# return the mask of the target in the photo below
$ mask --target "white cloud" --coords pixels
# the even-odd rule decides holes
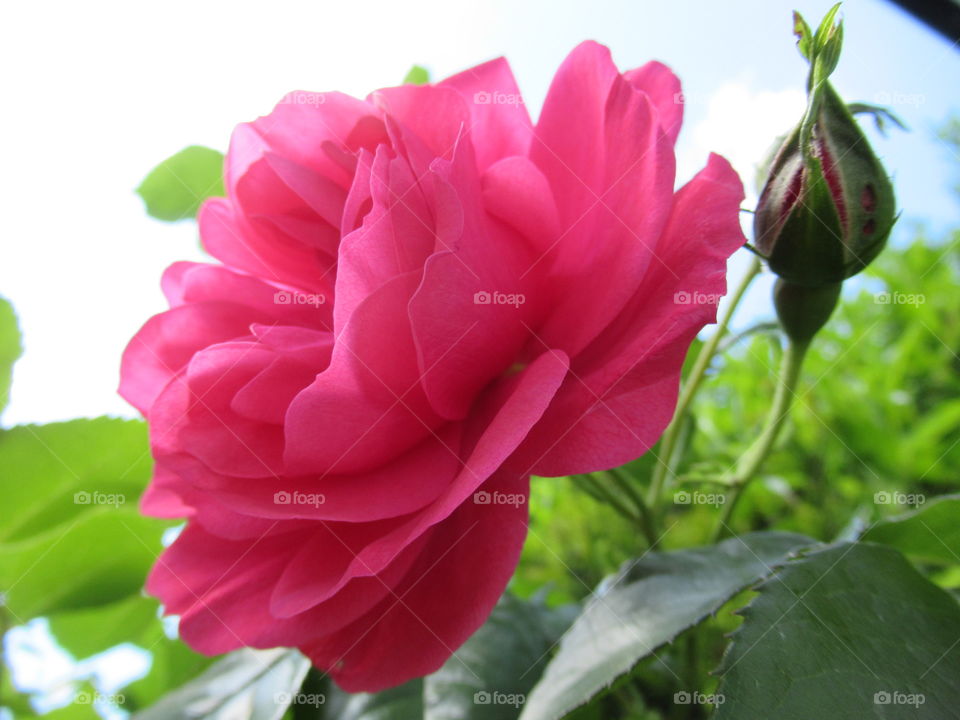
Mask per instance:
[[[753,90],[747,82],[728,82],[703,99],[704,110],[700,113],[696,97],[686,98],[691,114],[701,117],[681,140],[678,155],[678,178],[689,178],[702,167],[705,156],[710,152],[718,153],[728,159],[743,180],[746,193],[744,207],[752,209],[756,203],[758,194],[755,187],[756,168],[772,149],[778,137],[790,131],[799,120],[805,107],[805,92],[794,88],[776,91]],[[774,277],[765,273],[753,283],[738,309],[733,326],[739,329],[772,315],[770,296]],[[740,250],[728,263],[728,285],[735,285],[748,266],[750,258],[748,251]],[[745,234],[750,238],[751,214],[743,213],[741,218]],[[718,308],[721,313],[726,309],[726,298]]]
[[[679,160],[679,177],[689,177],[701,166],[705,155],[712,151],[720,154],[728,159],[743,179],[750,206],[756,197],[754,182],[756,169],[773,147],[775,139],[789,131],[799,120],[805,106],[805,92],[795,88],[776,91],[751,89],[747,83],[731,82],[721,86],[706,99],[706,112],[686,137]]]

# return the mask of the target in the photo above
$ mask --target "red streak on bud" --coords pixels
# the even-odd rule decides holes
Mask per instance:
[[[840,221],[841,226],[846,230],[847,228],[847,210],[843,201],[842,186],[840,179],[837,173],[837,166],[829,152],[824,139],[820,138],[817,143],[819,154],[824,175],[829,187]]]
[[[791,179],[779,211],[778,222],[782,224],[786,221],[787,217],[794,208],[800,196],[803,180],[803,168],[801,167],[794,175]]]

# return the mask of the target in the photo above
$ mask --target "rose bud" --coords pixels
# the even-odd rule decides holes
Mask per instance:
[[[808,148],[801,146],[802,124],[793,131],[777,153],[757,207],[754,222],[755,246],[778,276],[802,285],[813,286],[839,282],[861,271],[877,256],[884,246],[895,220],[895,201],[891,183],[858,125],[838,95],[828,83],[823,83],[820,109],[816,114]]]
[[[799,13],[793,14],[799,52],[809,61],[808,104],[803,118],[775,155],[754,216],[755,247],[776,274],[788,281],[811,287],[841,282],[864,269],[881,251],[895,221],[895,199],[889,179],[848,108],[827,81],[839,61],[843,35],[842,22],[836,22],[839,3],[828,12],[814,34]]]

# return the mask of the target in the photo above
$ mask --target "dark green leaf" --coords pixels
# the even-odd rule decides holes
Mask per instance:
[[[485,624],[435,673],[424,680],[425,720],[515,720],[527,695],[542,673],[555,644],[574,618],[574,608],[568,606],[550,610],[540,600],[524,601],[507,594],[500,601]]]
[[[585,702],[646,656],[716,610],[741,589],[769,573],[771,566],[781,561],[790,553],[815,541],[803,536],[781,533],[753,533],[725,541],[715,546],[665,553],[653,553],[627,564],[619,575],[604,583],[562,640],[558,651],[528,699],[521,717],[525,720],[554,720]]]
[[[194,217],[205,199],[224,195],[223,174],[223,155],[219,151],[200,146],[191,146],[166,159],[150,172],[136,190],[145,203],[148,214],[158,219],[171,222]]]
[[[423,690],[423,680],[418,678],[402,685],[382,692],[373,694],[368,693],[346,694],[333,687],[323,717],[332,720],[420,720],[424,713]]]
[[[895,550],[877,545],[859,543],[831,546],[784,565],[758,588],[760,594],[741,613],[745,620],[736,633],[719,672],[723,679],[718,689],[717,720],[776,717],[780,720],[808,720],[812,718],[955,718],[960,702],[960,605],[947,593],[926,580]]]

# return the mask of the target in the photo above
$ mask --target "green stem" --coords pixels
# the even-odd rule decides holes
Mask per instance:
[[[702,347],[693,367],[681,392],[673,419],[664,433],[660,448],[660,461],[654,469],[647,500],[647,505],[651,510],[654,521],[658,521],[661,498],[667,477],[673,473],[673,457],[685,416],[701,384],[715,353],[720,340],[724,334],[735,311],[752,281],[760,273],[761,265],[760,260],[754,257],[739,284],[732,294],[730,302],[718,323],[716,330]]]
[[[635,488],[633,478],[618,468],[613,470],[594,473],[596,475],[609,478],[632,502],[639,514],[638,523],[650,547],[654,547],[658,540],[653,527],[653,520],[646,504],[642,496]]]
[[[771,451],[780,431],[788,418],[804,359],[810,343],[789,341],[782,359],[779,381],[765,425],[761,433],[747,451],[739,459],[732,475],[728,480],[731,490],[728,494],[713,535],[714,542],[722,538],[729,527],[729,522],[736,506],[746,486],[754,477]]]
[[[578,475],[577,477],[583,484],[585,490],[594,497],[603,502],[608,504],[616,510],[623,516],[634,523],[640,524],[640,518],[637,512],[633,510],[592,475]]]

